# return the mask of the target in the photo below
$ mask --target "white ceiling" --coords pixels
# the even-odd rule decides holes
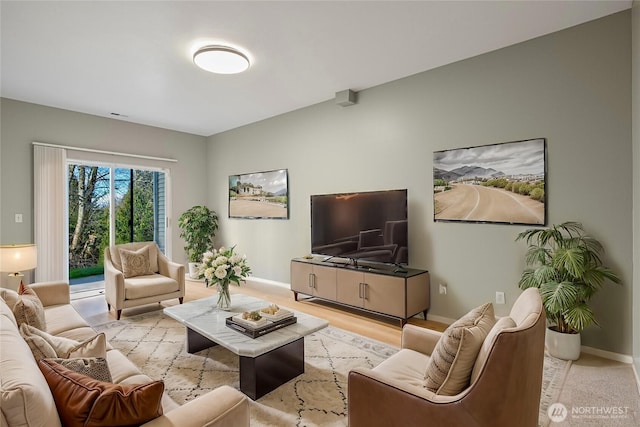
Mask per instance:
[[[111,113],[126,115],[117,119],[207,136],[333,98],[336,92],[350,88],[357,91],[500,48],[630,8],[630,1],[397,1],[379,2],[359,1],[217,2],[157,1],[59,2],[1,1],[0,93],[3,97],[107,117],[115,117]],[[204,72],[193,65],[191,55],[196,46],[221,41],[248,51],[252,58],[252,67],[241,75],[217,75]]]

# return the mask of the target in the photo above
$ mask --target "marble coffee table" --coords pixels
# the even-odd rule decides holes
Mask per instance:
[[[231,296],[231,311],[223,311],[216,308],[216,296],[206,298],[163,309],[164,313],[186,326],[186,347],[190,354],[216,345],[220,345],[239,356],[240,390],[252,399],[257,399],[304,372],[304,336],[328,326],[328,321],[290,309],[297,319],[297,323],[281,328],[257,338],[253,339],[227,326],[225,322],[226,318],[245,311],[253,311],[268,306],[269,302],[245,295],[235,294]]]

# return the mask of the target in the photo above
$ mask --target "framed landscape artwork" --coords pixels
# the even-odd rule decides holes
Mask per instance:
[[[536,225],[546,225],[547,220],[546,173],[546,138],[533,139],[433,152],[434,221],[442,221]]]
[[[260,172],[229,176],[229,218],[268,219],[289,219],[288,188],[288,169],[281,169],[272,171]]]

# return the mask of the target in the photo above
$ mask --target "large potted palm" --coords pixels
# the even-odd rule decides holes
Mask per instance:
[[[577,360],[580,355],[580,332],[591,324],[597,324],[594,311],[588,304],[590,300],[602,287],[606,281],[620,282],[619,277],[608,268],[602,265],[601,254],[605,251],[599,241],[585,233],[582,224],[575,222],[565,222],[545,228],[529,229],[518,234],[516,241],[523,240],[529,245],[525,258],[527,267],[522,274],[519,284],[520,289],[535,287],[539,290],[550,325],[547,330],[546,339],[547,349],[552,356],[567,360]]]
[[[187,253],[189,264],[189,276],[194,279],[199,278],[199,269],[204,253],[213,249],[213,241],[218,225],[218,218],[216,212],[205,206],[194,206],[179,216],[178,226],[181,230],[180,237],[184,238],[186,244],[184,248]]]

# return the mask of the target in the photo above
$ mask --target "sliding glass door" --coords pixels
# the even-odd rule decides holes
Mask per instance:
[[[166,220],[165,211],[165,174],[161,172],[133,169],[116,168],[114,181],[116,205],[115,216],[115,244],[131,242],[148,241],[155,241],[164,253],[165,227]]]
[[[102,251],[109,243],[109,218],[110,168],[92,165],[68,164],[68,171],[69,265],[70,281],[79,277],[89,277],[102,274]]]
[[[114,244],[143,241],[155,241],[163,252],[165,251],[166,222],[166,204],[167,178],[165,172],[150,170],[119,167],[69,163],[68,168],[69,189],[68,193],[69,229],[69,276],[72,283],[102,280],[104,248]]]

